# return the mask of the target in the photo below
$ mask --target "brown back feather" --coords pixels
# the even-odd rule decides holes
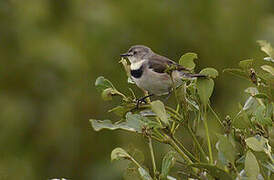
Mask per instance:
[[[177,63],[163,56],[158,55],[154,54],[154,55],[149,57],[148,65],[150,69],[154,69],[152,70],[159,73],[165,73],[165,69],[166,70],[168,66],[173,65],[177,67],[176,69],[180,71],[184,70],[186,71],[190,71],[186,68],[185,68]]]

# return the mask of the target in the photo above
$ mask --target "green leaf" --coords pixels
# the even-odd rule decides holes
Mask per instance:
[[[123,179],[128,180],[140,180],[141,178],[141,177],[138,171],[139,166],[134,162],[133,161],[129,163],[127,168],[126,169],[123,174]],[[128,154],[137,162],[142,164],[144,161],[144,156],[142,152],[134,147],[131,143],[127,149]]]
[[[126,121],[129,126],[132,127],[140,133],[143,131],[141,130],[144,125],[144,121],[148,121],[148,119],[147,118],[137,114],[133,114],[130,112],[126,114]]]
[[[142,121],[138,120],[140,119],[139,117],[141,116],[136,117],[136,116],[130,113],[127,113],[126,118],[126,122],[122,122],[117,124],[113,124],[110,120],[97,120],[91,119],[90,121],[92,126],[95,131],[99,131],[103,129],[114,130],[120,129],[132,132],[142,133],[141,128],[142,130],[143,125]],[[145,118],[144,116],[143,118]]]
[[[222,151],[218,151],[218,160],[223,166],[227,166],[227,165],[229,162],[225,157],[224,153]]]
[[[271,66],[267,65],[264,65],[260,67],[265,71],[266,71],[272,75],[273,77],[274,75],[274,68]]]
[[[256,119],[258,122],[262,121],[262,120],[264,117],[265,107],[264,106],[260,106],[256,109],[255,113]]]
[[[198,163],[196,164],[192,164],[188,166],[193,167],[194,167],[202,169],[206,169],[212,177],[217,178],[215,179],[228,180],[232,180],[232,177],[225,171],[221,169],[214,165],[211,165],[202,163]]]
[[[198,79],[197,80],[197,86],[198,94],[203,105],[207,105],[208,102],[213,92],[214,86],[214,81],[211,79],[200,78]]]
[[[246,101],[244,105],[243,110],[247,112],[249,114],[251,114],[257,109],[258,105],[258,101],[254,97],[250,96]]]
[[[143,168],[141,167],[139,167],[138,170],[142,179],[143,180],[153,180],[149,173]]]
[[[223,72],[226,73],[232,74],[232,75],[246,79],[249,79],[248,75],[242,70],[241,69],[231,68],[226,68],[228,69],[224,69]]]
[[[242,169],[239,174],[238,174],[236,179],[234,180],[249,180],[248,175],[247,177],[246,173],[244,169]],[[260,174],[259,174],[256,180],[265,180],[263,176]]]
[[[246,139],[245,140],[245,141],[248,147],[255,151],[263,151],[264,149],[262,141],[260,141],[256,138],[254,137],[250,137]]]
[[[165,125],[169,125],[168,117],[166,112],[164,104],[159,100],[151,102],[151,108],[154,113],[156,113],[156,114]]]
[[[187,107],[186,100],[186,83],[182,82],[184,83],[179,87],[176,89],[176,97],[178,101],[178,103],[185,107]]]
[[[120,160],[124,159],[129,160],[133,163],[138,167],[138,171],[142,180],[153,180],[149,173],[142,167],[141,166],[138,162],[123,149],[118,147],[119,148],[115,148],[111,153],[111,161],[113,162],[115,160]]]
[[[245,92],[251,95],[252,96],[254,96],[259,93],[257,88],[255,87],[250,87],[246,89],[245,88]]]
[[[271,45],[271,44],[266,41],[262,40],[258,40],[260,41],[257,41],[261,47],[261,50],[271,57],[273,60],[274,58],[274,50]]]
[[[218,75],[218,71],[216,69],[212,68],[206,68],[202,70],[201,69],[200,74],[201,74],[205,75],[211,78],[216,78]]]
[[[171,151],[167,153],[164,157],[162,161],[162,168],[160,178],[162,179],[166,179],[168,174],[170,170],[174,165],[176,161],[175,156],[176,153],[172,151]]]
[[[262,136],[256,136],[254,137],[250,137],[246,139],[245,140],[246,143],[248,147],[254,151],[263,151],[267,154],[270,154],[271,152],[271,148],[269,144],[268,143],[268,139],[267,139]]]
[[[158,128],[162,128],[162,126],[157,122],[159,121],[155,121],[148,118],[139,114],[137,114],[127,113],[127,119],[131,119],[134,120],[132,119],[139,121],[144,125],[142,126],[146,126],[148,128],[153,128],[157,129]]]
[[[195,67],[195,65],[194,60],[198,58],[198,57],[196,53],[187,53],[183,55],[182,55],[179,61],[179,64],[185,67],[186,68],[191,69],[189,70],[193,70]]]
[[[241,110],[238,114],[236,118],[234,119],[232,123],[235,128],[241,129],[245,129],[249,127],[250,127],[251,124],[247,114],[245,111]]]
[[[126,73],[129,78],[130,78],[130,65],[128,64],[126,59],[123,58],[118,62],[122,64]]]
[[[111,153],[111,162],[113,162],[114,160],[129,159],[127,160],[131,159],[131,157],[124,149],[117,147],[119,148],[115,148]]]
[[[254,65],[254,60],[252,59],[247,59],[249,60],[244,60],[239,62],[239,65],[242,69],[247,70],[253,67]]]
[[[255,156],[254,155],[251,151],[247,151],[245,161],[245,171],[250,180],[257,180],[257,178],[259,174],[260,171],[258,163]]]
[[[124,159],[129,160],[137,166],[137,167],[141,167],[141,165],[128,153],[123,149],[119,147],[117,148],[115,148],[111,153],[111,161],[113,162],[115,160],[119,160]]]
[[[141,166],[134,158],[123,149],[121,148],[115,148],[111,153],[111,161],[113,162],[115,160],[120,160],[124,159],[129,160],[136,165],[132,166],[133,168],[137,166],[138,167],[138,171],[142,180],[153,180],[147,171],[142,167]]]
[[[98,91],[102,91],[108,88],[110,88],[115,89],[111,82],[103,77],[104,76],[101,76],[97,78],[95,82],[95,85]]]
[[[229,141],[228,137],[223,135],[217,134],[218,140],[217,144],[216,145],[217,150],[223,154],[226,160],[227,160],[232,163],[234,163],[235,157],[236,155],[235,148],[231,142]],[[227,165],[226,163],[225,165]]]
[[[266,125],[272,126],[273,124],[273,122],[271,118],[269,117],[265,117],[261,123],[261,124]]]
[[[258,122],[263,125],[267,125],[271,126],[272,125],[272,121],[270,117],[265,117],[266,113],[266,107],[261,105],[262,106],[260,106],[256,109],[255,114],[256,122]]]
[[[274,105],[273,101],[272,103],[268,103],[266,106],[266,117],[272,117],[274,112],[273,111],[273,103]]]
[[[108,88],[104,90],[103,91],[101,94],[102,99],[105,101],[113,100],[112,99],[112,95],[113,97],[116,93],[116,89],[115,91],[113,88]]]
[[[262,89],[266,89],[265,85],[263,84],[268,84],[272,86],[270,88],[274,89],[274,75],[272,74],[271,73],[273,69],[269,68],[270,67],[272,66],[261,66],[261,69],[264,69],[262,70],[258,69],[257,74],[258,79],[260,83],[259,84],[259,90]],[[262,92],[261,90],[260,92]]]
[[[115,88],[110,81],[106,79],[102,76],[101,76],[97,78],[95,84],[97,90],[101,92],[102,92],[101,95],[102,99],[106,101],[112,100],[112,96],[116,95],[120,95],[118,91]]]

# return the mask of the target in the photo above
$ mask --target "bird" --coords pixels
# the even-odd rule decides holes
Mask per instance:
[[[187,78],[206,77],[205,75],[199,74],[194,74],[190,73],[190,70],[175,62],[166,57],[160,55],[152,51],[149,47],[142,45],[135,45],[131,46],[127,52],[120,55],[123,58],[127,58],[130,62],[130,72],[131,78],[139,88],[143,90],[148,91],[149,95],[140,99],[142,102],[146,97],[155,96],[153,95],[160,96],[172,93],[171,92],[173,87],[173,82],[176,88],[182,83],[182,78]],[[167,72],[168,67],[174,67],[171,73]]]

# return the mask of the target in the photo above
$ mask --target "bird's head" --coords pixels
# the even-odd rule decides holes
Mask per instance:
[[[131,63],[135,63],[144,59],[145,58],[146,58],[153,54],[153,52],[149,47],[142,45],[137,45],[133,46],[129,49],[127,53],[121,54],[121,57],[127,57]]]

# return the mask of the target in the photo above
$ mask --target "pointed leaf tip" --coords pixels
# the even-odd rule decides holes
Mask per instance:
[[[111,162],[113,162],[115,160],[125,159],[129,159],[130,157],[130,156],[124,149],[117,147],[119,148],[115,148],[111,153]]]

